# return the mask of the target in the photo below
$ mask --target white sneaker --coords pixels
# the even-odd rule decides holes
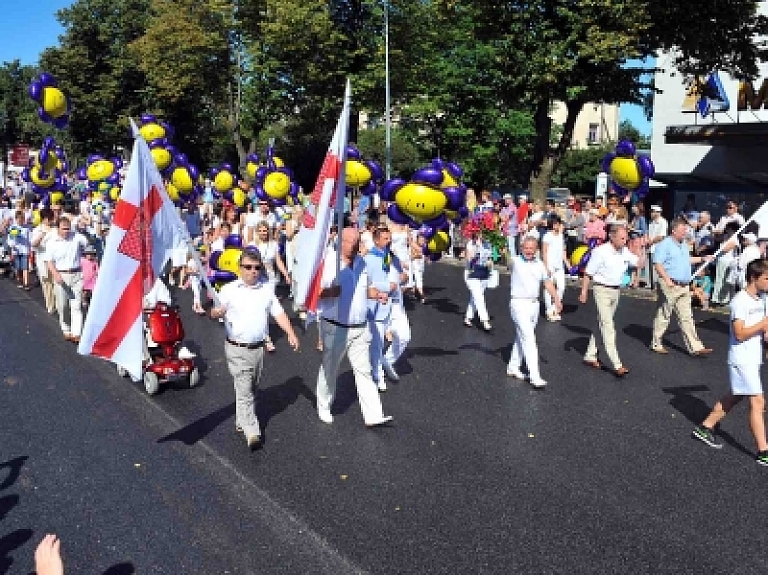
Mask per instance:
[[[561,319],[562,319],[560,314],[555,313],[553,316],[552,321],[561,321]]]
[[[532,380],[530,381],[531,385],[535,388],[542,388],[546,387],[547,383],[545,380],[541,379],[537,380]]]
[[[506,373],[508,377],[509,376],[520,380],[524,380],[527,378],[526,377],[519,369],[511,370],[508,369]]]
[[[386,392],[387,390],[387,386],[386,382],[383,377],[377,382],[377,387],[379,392]]]
[[[333,418],[332,414],[328,411],[318,410],[318,416],[321,421],[327,424],[332,424],[333,422]]]
[[[383,369],[386,375],[390,380],[395,381],[399,381],[399,376],[390,363],[385,362],[383,365]]]
[[[366,422],[366,426],[370,428],[386,424],[392,421],[393,420],[393,416],[384,416],[379,420],[373,422],[367,423]]]

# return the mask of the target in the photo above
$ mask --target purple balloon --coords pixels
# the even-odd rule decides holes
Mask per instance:
[[[409,223],[410,218],[406,215],[402,213],[399,209],[396,204],[390,204],[387,209],[387,215],[390,220],[396,223],[400,224],[404,224]]]
[[[376,186],[374,182],[373,181],[369,181],[365,186],[361,187],[359,191],[362,195],[369,196],[373,195],[376,191]]]
[[[261,185],[261,183],[258,183],[254,189],[254,192],[256,196],[259,200],[265,201],[269,201],[270,199],[268,195]]]
[[[419,234],[423,235],[427,240],[431,239],[435,235],[437,231],[434,227],[426,224],[422,224],[418,230]]]
[[[655,174],[655,167],[650,157],[646,155],[640,155],[637,159],[638,164],[642,175],[649,178]]]
[[[610,152],[603,158],[601,166],[602,171],[606,173],[610,173],[610,166],[612,161],[616,158],[616,154],[614,152]]]
[[[464,172],[462,168],[456,163],[451,162],[447,164],[446,169],[451,175],[455,179],[459,179],[463,176]]]
[[[446,226],[448,222],[445,213],[441,213],[436,217],[429,220],[424,221],[425,225],[433,227],[436,230]]]
[[[152,123],[156,122],[156,116],[152,114],[145,113],[140,116],[140,123],[145,124]]]
[[[371,171],[372,181],[379,181],[383,179],[384,175],[379,164],[373,161],[368,161],[364,164]]]
[[[442,257],[442,254],[440,253],[435,254],[431,253],[429,256],[430,261],[435,262],[439,261]]]
[[[465,206],[461,206],[458,211],[459,216],[463,219],[469,216],[469,209]]]
[[[29,95],[33,100],[38,101],[42,96],[43,86],[39,81],[35,81],[30,84],[28,91]]]
[[[357,148],[355,146],[349,145],[346,150],[348,159],[353,159],[358,160],[361,158],[361,154]]]
[[[636,152],[636,148],[633,142],[626,140],[621,140],[616,147],[616,154],[620,156],[626,157],[630,157],[634,156]]]
[[[242,248],[243,243],[241,235],[235,234],[231,234],[225,238],[224,243],[225,248]]]
[[[251,153],[247,155],[246,161],[248,162],[257,163],[259,162],[259,158],[258,154],[254,153]]]
[[[44,72],[40,74],[39,79],[40,84],[44,87],[51,86],[56,86],[56,80],[50,73]]]
[[[413,175],[411,179],[413,182],[436,186],[438,186],[442,183],[443,177],[442,171],[429,165],[428,167],[422,168],[416,171]]]
[[[262,167],[259,167],[255,175],[255,179],[259,181],[263,181],[269,171],[269,168],[265,166],[260,166]]]
[[[466,197],[464,192],[461,188],[455,187],[450,187],[448,188],[444,188],[443,191],[447,198],[448,202],[446,207],[450,210],[455,211],[459,210],[460,207],[464,205]]]
[[[385,201],[393,201],[397,190],[406,184],[405,180],[398,178],[394,178],[384,183],[379,192],[380,198]]]

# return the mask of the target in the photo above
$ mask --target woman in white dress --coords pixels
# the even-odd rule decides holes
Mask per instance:
[[[403,290],[407,292],[411,291],[413,287],[413,283],[411,278],[410,233],[410,227],[406,224],[397,224],[390,221],[388,226],[391,232],[391,238],[390,251],[399,259],[402,270],[408,276],[408,280],[403,286]]]
[[[255,237],[247,245],[257,248],[261,256],[264,271],[273,287],[277,285],[278,279],[276,267],[290,285],[291,278],[279,253],[277,242],[273,239],[269,225],[265,220],[257,224]],[[269,336],[265,342],[265,347],[268,352],[274,352],[276,347]]]
[[[465,273],[465,281],[470,293],[470,297],[464,320],[465,327],[473,327],[474,316],[477,314],[485,331],[490,332],[492,328],[489,314],[487,309],[484,295],[492,267],[492,249],[489,243],[483,240],[477,232],[467,244],[465,250],[467,265]]]

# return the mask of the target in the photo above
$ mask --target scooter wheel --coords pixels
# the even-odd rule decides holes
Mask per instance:
[[[190,387],[194,387],[198,385],[200,381],[200,373],[198,369],[199,368],[195,368],[190,372],[189,377],[189,385]]]
[[[143,380],[144,384],[146,390],[149,395],[155,395],[159,390],[159,377],[154,373],[149,371],[145,372]]]

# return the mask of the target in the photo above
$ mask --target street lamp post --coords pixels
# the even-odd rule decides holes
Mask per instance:
[[[388,0],[384,0],[384,14],[385,36],[385,177],[389,181],[391,173],[391,118],[390,95],[390,79],[389,56],[389,19],[388,15],[389,9],[389,4]]]
[[[5,107],[0,108],[0,151],[2,155],[0,158],[0,165],[2,169],[0,171],[0,187],[1,185],[3,190],[7,184],[7,165],[8,161],[7,140],[7,130],[8,116]]]

